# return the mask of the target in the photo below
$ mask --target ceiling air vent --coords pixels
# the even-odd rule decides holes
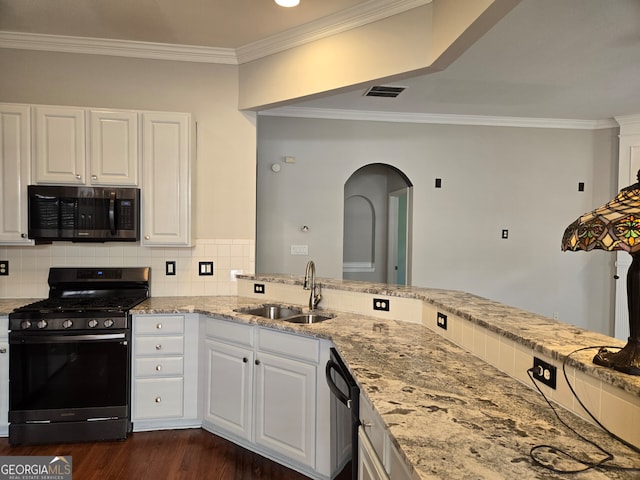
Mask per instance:
[[[406,89],[406,87],[392,86],[372,86],[365,92],[364,96],[382,97],[395,98]]]

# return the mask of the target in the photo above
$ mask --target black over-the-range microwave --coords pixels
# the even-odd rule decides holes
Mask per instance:
[[[57,186],[29,185],[28,190],[28,238],[33,239],[38,243],[49,243],[53,241],[93,242],[129,241],[134,242],[139,240],[140,208],[140,189],[133,188],[79,186]]]

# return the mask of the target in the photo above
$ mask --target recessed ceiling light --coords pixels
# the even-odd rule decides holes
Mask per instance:
[[[294,7],[298,5],[299,4],[299,0],[275,0],[275,3],[280,6],[285,7]]]

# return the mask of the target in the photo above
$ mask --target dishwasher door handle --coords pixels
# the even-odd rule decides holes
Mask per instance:
[[[332,360],[329,360],[326,365],[325,373],[326,375],[326,380],[330,390],[338,399],[342,403],[347,406],[347,408],[351,409],[351,400],[335,383],[331,375],[332,369],[339,376],[348,384],[347,378],[345,379],[340,367],[337,363]]]

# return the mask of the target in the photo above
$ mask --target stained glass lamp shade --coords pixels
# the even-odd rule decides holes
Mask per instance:
[[[581,250],[587,251],[598,249],[609,251],[623,250],[629,252],[633,259],[627,274],[627,297],[630,334],[626,346],[619,351],[610,351],[603,347],[593,359],[594,363],[633,375],[640,375],[640,171],[638,171],[638,182],[621,190],[615,198],[597,209],[580,217],[565,229],[562,241],[562,250],[576,251]]]

